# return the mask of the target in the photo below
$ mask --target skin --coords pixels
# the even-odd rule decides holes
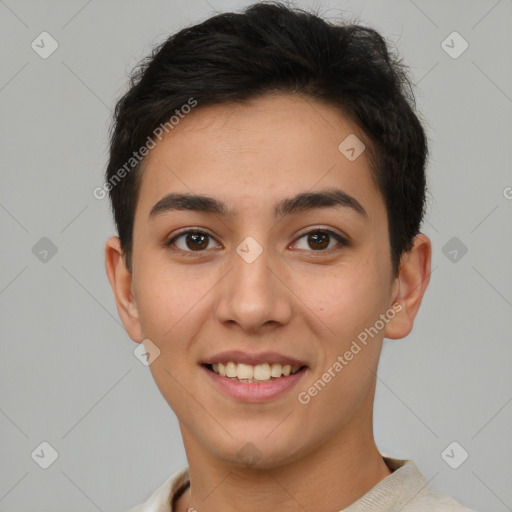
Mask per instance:
[[[175,506],[181,512],[193,507],[199,512],[236,511],[242,504],[246,512],[278,509],[282,512],[310,510],[338,511],[350,505],[390,473],[377,448],[373,435],[373,405],[378,362],[384,337],[398,339],[408,336],[430,278],[431,244],[427,236],[419,233],[410,252],[403,256],[398,277],[392,274],[386,207],[382,196],[372,179],[366,152],[351,162],[337,148],[349,133],[366,140],[359,128],[330,105],[292,95],[280,94],[256,99],[245,105],[225,104],[193,109],[146,157],[135,216],[132,275],[127,271],[118,237],[109,238],[105,246],[106,270],[115,296],[118,312],[131,339],[137,343],[149,338],[161,351],[149,368],[160,391],[177,416],[189,464],[191,485]],[[199,365],[201,359],[218,351],[236,349],[257,351],[274,350],[306,361],[309,367],[298,386],[279,397],[262,403],[242,403],[216,390]],[[275,202],[300,192],[314,191],[336,186],[357,199],[369,214],[367,220],[348,208],[323,208],[295,214],[275,222],[271,214]],[[308,389],[347,350],[358,334],[374,324],[397,301],[403,308],[308,404],[300,404],[297,394]],[[168,192],[192,192],[210,195],[225,202],[235,213],[226,218],[190,211],[171,211],[148,221],[150,208]],[[183,235],[174,251],[164,245],[178,230],[189,227],[201,229],[212,235],[206,248],[199,248]],[[346,247],[331,236],[328,249],[320,249],[304,235],[315,228],[331,229],[350,240]],[[249,264],[234,250],[248,236],[255,238],[264,252]],[[257,448],[260,457],[255,466],[245,466],[236,453],[249,441]]]

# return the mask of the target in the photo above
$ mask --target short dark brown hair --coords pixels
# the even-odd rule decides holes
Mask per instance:
[[[134,218],[141,178],[141,161],[133,160],[134,151],[143,146],[155,131],[193,98],[198,107],[228,102],[242,102],[275,92],[286,92],[303,95],[332,105],[356,123],[369,140],[372,159],[372,175],[386,203],[393,272],[397,275],[402,254],[412,249],[413,239],[419,232],[425,211],[427,142],[425,133],[415,110],[414,94],[405,67],[389,49],[383,37],[375,30],[357,24],[331,23],[314,14],[276,2],[259,2],[248,7],[241,13],[225,13],[214,16],[201,23],[184,29],[171,36],[138,65],[132,73],[129,91],[117,102],[110,134],[110,156],[106,176],[112,209],[127,267],[131,271]],[[119,172],[131,158],[133,169],[119,178]]]

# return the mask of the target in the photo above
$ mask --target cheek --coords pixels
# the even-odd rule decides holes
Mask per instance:
[[[186,320],[187,315],[193,314],[194,307],[204,293],[196,280],[185,277],[179,270],[172,270],[166,265],[154,260],[145,265],[141,265],[137,276],[136,297],[140,320],[143,330],[149,338],[154,337],[162,342],[172,335],[175,325],[181,325],[181,321]]]
[[[204,290],[192,282],[185,283],[178,273],[171,273],[162,270],[158,272],[154,267],[149,271],[141,274],[141,281],[145,284],[138,289],[139,314],[143,334],[145,338],[149,338],[159,349],[159,355],[149,367],[155,382],[162,395],[172,409],[181,417],[187,415],[187,408],[190,408],[190,397],[186,391],[189,378],[190,365],[189,356],[189,343],[197,333],[197,326],[202,324],[196,320],[202,309],[197,305],[200,298],[204,294]]]
[[[370,325],[372,325],[386,306],[386,291],[378,269],[372,261],[364,260],[359,265],[348,265],[335,269],[327,275],[319,274],[303,283],[301,297],[305,297],[304,302],[317,319],[325,324],[327,337],[342,341],[355,336],[362,330]]]

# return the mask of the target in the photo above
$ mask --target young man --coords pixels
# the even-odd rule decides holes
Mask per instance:
[[[373,438],[372,415],[377,369],[383,338],[400,339],[409,333],[430,278],[431,242],[420,230],[425,204],[426,135],[413,109],[407,76],[378,33],[358,25],[335,26],[307,13],[277,4],[256,4],[240,14],[221,14],[168,38],[135,73],[130,89],[117,105],[106,179],[119,236],[106,243],[106,268],[121,319],[131,339],[142,344],[155,382],[178,419],[189,466],[170,476],[137,511],[213,512],[240,511],[463,511],[469,509],[431,490],[413,462],[381,456]]]

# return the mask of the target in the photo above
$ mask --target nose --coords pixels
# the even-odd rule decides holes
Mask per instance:
[[[244,253],[234,251],[232,258],[232,268],[220,285],[219,293],[216,304],[216,316],[218,321],[225,324],[236,324],[242,330],[249,333],[255,333],[267,331],[289,322],[292,314],[292,300],[293,294],[286,284],[288,269],[283,261],[280,265],[278,258],[271,258],[269,249],[263,248],[262,252],[252,262],[250,258],[244,257]]]

